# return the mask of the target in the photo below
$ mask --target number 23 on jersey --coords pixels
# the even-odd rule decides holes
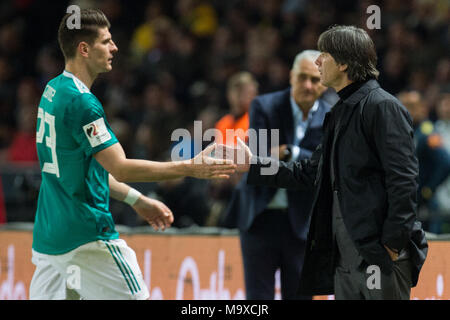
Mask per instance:
[[[38,108],[38,130],[36,136],[36,142],[42,144],[45,136],[45,145],[50,149],[51,153],[51,162],[44,162],[43,166],[42,171],[47,173],[54,174],[59,178],[60,177],[59,172],[58,161],[56,151],[56,138],[55,121],[55,117],[47,112],[45,112],[42,108]],[[48,127],[47,137],[46,135],[46,123]]]

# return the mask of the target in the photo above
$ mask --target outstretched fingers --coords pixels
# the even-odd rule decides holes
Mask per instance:
[[[233,165],[233,160],[229,159],[216,158],[210,157],[209,156],[203,158],[204,163],[208,164],[209,165]]]
[[[222,174],[213,174],[209,179],[215,180],[219,180],[228,179],[230,178],[230,175]]]
[[[215,143],[213,143],[211,144],[205,148],[202,152],[202,156],[205,158],[210,157],[211,153],[216,150],[217,144]]]
[[[233,160],[234,161],[236,150],[234,147],[229,146],[221,144],[215,147],[215,157],[221,159]]]

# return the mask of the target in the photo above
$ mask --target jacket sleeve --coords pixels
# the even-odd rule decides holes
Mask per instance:
[[[322,155],[322,145],[320,144],[310,159],[303,160],[289,163],[275,160],[276,159],[258,157],[251,166],[248,174],[247,183],[253,185],[262,185],[271,187],[304,190],[310,190],[314,187],[320,160]]]
[[[415,154],[414,137],[411,119],[405,108],[394,100],[386,100],[376,105],[365,109],[370,113],[368,117],[371,124],[371,132],[376,150],[384,172],[385,186],[388,199],[387,215],[384,220],[381,237],[381,243],[393,249],[400,250],[407,246],[416,216],[417,204],[417,193],[418,161]]]

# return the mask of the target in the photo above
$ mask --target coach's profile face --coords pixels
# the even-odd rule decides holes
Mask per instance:
[[[317,67],[312,60],[307,59],[303,59],[291,70],[290,75],[290,84],[292,88],[292,95],[295,101],[299,105],[307,105],[312,106],[326,88],[321,84],[320,79],[320,75],[319,71]]]
[[[112,62],[114,55],[118,50],[118,49],[113,40],[108,28],[104,27],[98,29],[98,35],[94,42],[90,45],[88,49],[87,62],[90,70],[95,73],[101,73],[108,72],[112,70]]]
[[[329,87],[336,88],[341,82],[344,75],[346,68],[347,70],[347,65],[342,65],[337,63],[331,54],[325,52],[321,52],[321,53],[315,62],[318,68],[320,75],[320,81],[324,86]]]

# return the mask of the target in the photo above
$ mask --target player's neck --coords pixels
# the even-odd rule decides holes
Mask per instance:
[[[65,70],[71,73],[85,84],[88,89],[91,89],[91,87],[93,83],[97,76],[97,73],[93,74],[93,73],[89,71],[89,69],[86,64],[82,64],[78,63],[75,61],[68,61],[65,66]]]

